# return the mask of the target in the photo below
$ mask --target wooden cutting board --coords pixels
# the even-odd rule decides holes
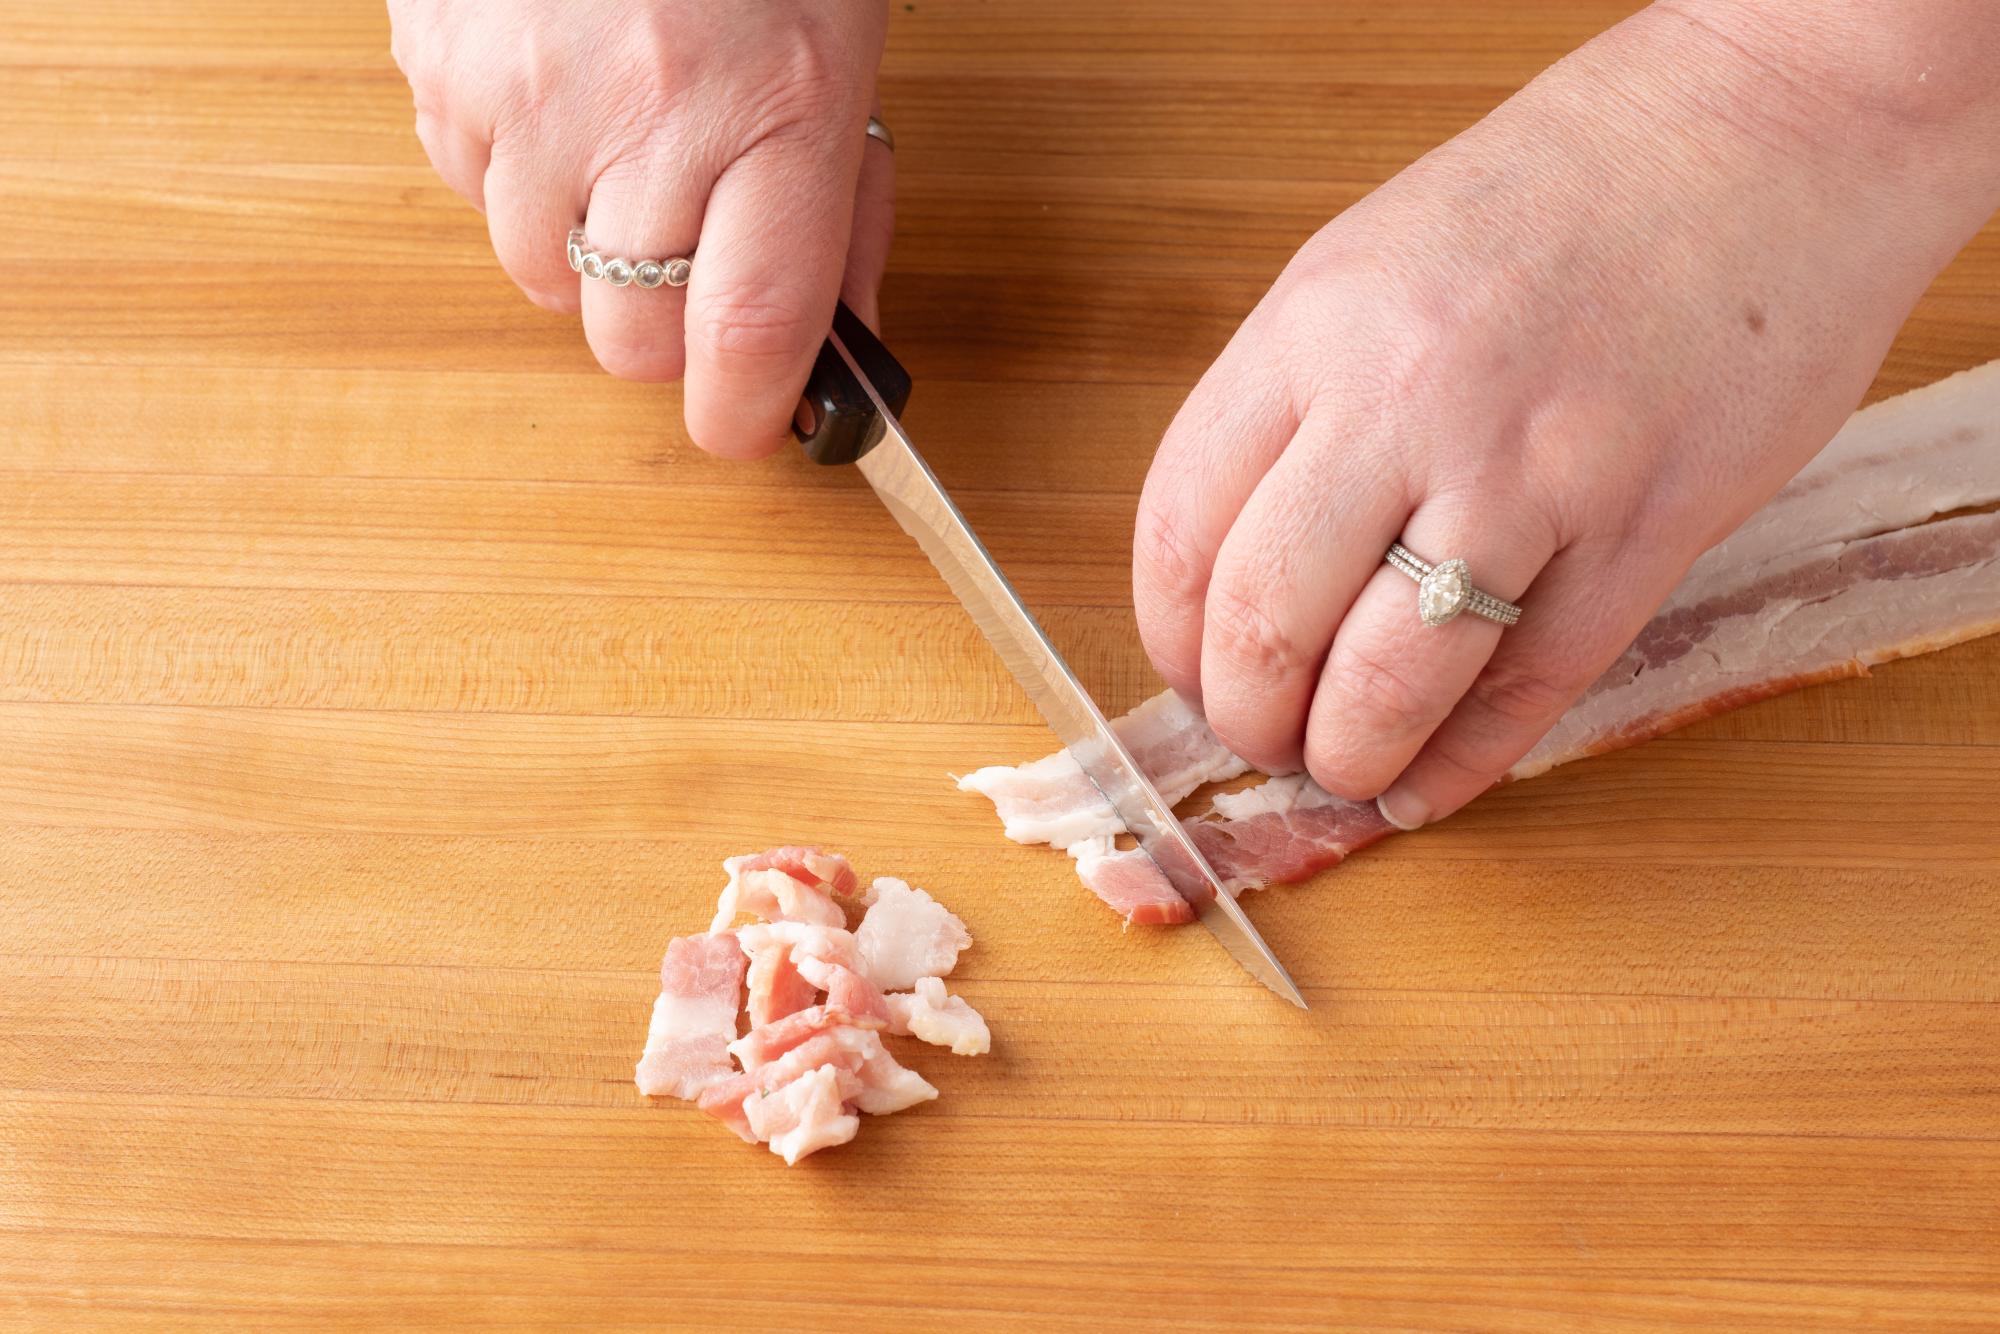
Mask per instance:
[[[598,374],[573,322],[530,307],[493,266],[481,224],[425,167],[379,4],[0,4],[0,1325],[38,1328],[625,1327],[821,1330],[1995,1328],[2000,1293],[2000,643],[1977,644],[1771,703],[1517,788],[1252,908],[1315,1004],[1299,1015],[1251,986],[1199,932],[1120,931],[1050,852],[1010,846],[949,772],[1045,752],[1051,741],[929,569],[854,478],[786,459],[727,467],[685,444],[675,392]],[[1128,527],[1150,449],[1187,387],[1310,230],[1620,13],[1618,4],[897,0],[883,90],[901,144],[901,238],[884,299],[891,338],[918,378],[911,427],[1089,684],[1117,708],[1153,691],[1127,607]],[[781,840],[818,841],[938,891],[978,936],[959,977],[997,1033],[991,1058],[923,1060],[945,1096],[793,1171],[680,1106],[646,1106],[629,1083],[664,941],[705,921],[724,856]],[[2000,235],[1990,229],[1924,301],[1879,381],[1890,393],[2000,354]]]

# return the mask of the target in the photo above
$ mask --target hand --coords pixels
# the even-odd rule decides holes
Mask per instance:
[[[1647,11],[1573,55],[1466,134],[1423,159],[1324,229],[1300,252],[1190,396],[1161,445],[1142,497],[1135,542],[1135,601],[1153,663],[1234,750],[1273,774],[1304,769],[1335,795],[1380,801],[1390,821],[1409,828],[1447,815],[1497,780],[1621,652],[1701,551],[1729,533],[1831,437],[1859,401],[1915,297],[2000,200],[1991,157],[1995,97],[1934,41],[1939,89],[1912,96],[1806,70],[1794,30],[1751,24],[1747,6],[1690,3]],[[1429,561],[1465,557],[1477,585],[1526,609],[1512,630],[1466,614],[1437,629],[1419,622],[1414,584],[1381,562],[1395,538]],[[1998,65],[1993,14],[1954,2]]]
[[[539,305],[582,314],[589,343],[606,370],[629,379],[664,381],[686,376],[684,413],[695,443],[717,454],[753,458],[778,449],[839,294],[870,324],[892,229],[893,155],[864,134],[887,23],[883,0],[774,0],[753,4],[673,0],[390,0],[395,56],[416,94],[418,136],[443,179],[487,215],[494,248],[508,273]],[[635,258],[695,257],[686,289],[621,287],[580,279],[565,259],[566,233],[578,224],[603,252]]]

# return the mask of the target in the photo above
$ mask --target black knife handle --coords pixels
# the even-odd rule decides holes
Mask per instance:
[[[878,411],[850,368],[830,340],[820,347],[792,429],[808,456],[820,464],[852,463],[880,441],[884,432]],[[912,385],[908,373],[843,301],[836,304],[832,328],[888,408],[899,417],[907,403]]]

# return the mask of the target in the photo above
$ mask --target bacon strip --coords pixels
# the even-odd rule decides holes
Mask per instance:
[[[1772,501],[1699,561],[1629,649],[1507,776],[1529,778],[1561,763],[1648,740],[1697,720],[1808,684],[1866,673],[1868,667],[2000,631],[2000,513],[1988,512],[2000,502],[2000,361],[1865,409]],[[1214,798],[1212,812],[1183,822],[1232,891],[1303,879],[1391,832],[1372,805],[1334,798],[1300,775]],[[1182,922],[1193,916],[1151,861],[1137,851],[1117,851],[1097,793],[1078,794],[1051,757],[1014,770],[983,769],[959,785],[993,796],[1011,838],[1054,843],[1071,851],[1085,884],[1130,922]],[[1179,736],[1148,733],[1148,754],[1174,755],[1220,744],[1184,704],[1177,712],[1161,695],[1133,712],[1179,728]]]

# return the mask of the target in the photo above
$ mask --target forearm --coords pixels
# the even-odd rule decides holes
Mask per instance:
[[[2000,207],[2000,7],[1991,0],[1660,0],[1647,13],[1664,24],[1695,27],[1738,51],[1750,70],[1768,74],[1767,86],[1758,92],[1770,115],[1805,135],[1838,139],[1896,188],[1910,190],[1946,224],[1970,232]]]

